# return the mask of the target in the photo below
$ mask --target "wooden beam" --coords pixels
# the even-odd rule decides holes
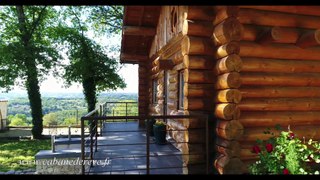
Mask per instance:
[[[120,57],[120,61],[123,63],[136,63],[144,61],[147,61],[149,59],[147,55],[139,55],[131,54],[121,53]]]
[[[241,111],[320,111],[320,98],[260,98],[244,98],[238,105]]]
[[[320,45],[320,29],[317,29],[317,30],[303,34],[302,35],[298,40],[296,44],[297,46],[301,48],[305,48],[309,47],[316,46]]]
[[[243,133],[244,129],[241,123],[237,120],[226,121],[222,120],[218,120],[217,123],[216,128],[216,132],[218,136],[224,139],[231,140],[236,140],[240,139]]]
[[[301,15],[284,13],[268,11],[264,11],[251,9],[240,9],[238,18],[241,23],[246,24],[253,24],[267,26],[271,26],[292,27],[298,27],[303,28],[316,29],[320,28],[320,17],[318,16],[305,16]]]
[[[257,57],[262,58],[281,59],[302,60],[320,60],[320,47],[317,47],[305,49],[300,48],[294,45],[286,44],[274,44],[262,45],[252,42],[239,41],[240,47],[240,56],[241,58],[246,57]]]
[[[159,69],[162,70],[169,70],[173,69],[174,65],[175,65],[173,61],[171,60],[173,59],[169,59],[165,60],[161,59],[160,61],[159,59]]]
[[[153,36],[157,33],[156,32],[155,28],[147,27],[131,26],[123,26],[123,33],[124,35],[141,36]]]
[[[218,25],[214,27],[212,38],[213,41],[216,46],[222,45],[228,43],[232,41],[238,41],[241,39],[243,31],[243,27],[242,24],[236,19],[237,18],[231,17],[218,24]]]
[[[215,16],[213,17],[215,17],[213,21],[213,25],[216,25],[228,18],[231,17],[237,17],[238,15],[239,10],[238,6],[214,6],[213,8],[215,12]]]
[[[255,58],[243,57],[242,60],[242,64],[243,64],[241,72],[271,72],[292,73],[320,73],[320,61],[316,61],[310,60],[311,61],[303,60],[295,60],[277,59]]]
[[[278,124],[285,127],[291,124],[298,125],[320,125],[320,111],[296,112],[287,111],[283,112],[269,111],[257,112],[253,112],[247,111],[249,112],[244,112],[239,119],[239,120],[244,127],[273,127],[277,124]]]
[[[247,6],[239,6],[240,8],[253,9],[270,11],[281,12],[296,14],[306,15],[319,16],[320,16],[320,6],[290,6],[264,6],[258,5],[260,6],[254,6],[251,5]]]
[[[239,89],[241,93],[243,98],[286,98],[284,97],[291,98],[299,98],[316,97],[320,98],[320,87],[283,87],[263,86],[253,86],[255,87],[249,86],[244,86],[246,87],[242,87]]]
[[[222,155],[215,160],[214,165],[217,170],[219,173],[220,174],[243,174],[243,170],[244,166],[243,162],[238,158],[233,158],[228,156]]]
[[[242,85],[245,86],[251,85],[268,86],[296,86],[294,87],[303,86],[320,86],[320,74],[318,73],[299,73],[293,74],[273,73],[241,73],[241,77],[240,77]]]

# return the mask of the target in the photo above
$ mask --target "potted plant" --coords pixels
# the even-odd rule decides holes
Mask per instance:
[[[155,123],[156,122],[155,119],[148,119],[150,120],[145,120],[145,127],[149,130],[149,134],[150,136],[154,136],[153,126]]]
[[[165,122],[161,121],[162,120],[157,120],[153,126],[153,128],[155,139],[155,143],[158,144],[166,144],[166,126]]]

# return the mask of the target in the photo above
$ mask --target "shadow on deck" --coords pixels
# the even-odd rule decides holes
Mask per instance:
[[[89,174],[146,174],[146,163],[147,159],[146,154],[146,134],[145,129],[139,128],[138,122],[114,122],[110,123],[104,123],[103,136],[98,138],[98,151],[94,155],[94,160],[99,160],[100,164],[97,164],[90,168]],[[154,143],[153,137],[150,137],[150,174],[183,174],[183,165],[181,152],[168,142],[166,145],[159,145]],[[129,132],[122,132],[124,131],[131,131]]]

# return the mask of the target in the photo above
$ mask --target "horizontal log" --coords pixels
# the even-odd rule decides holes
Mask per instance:
[[[214,85],[212,84],[193,84],[185,83],[184,86],[184,95],[187,97],[207,97],[209,98],[213,96],[212,90],[214,89]]]
[[[215,49],[213,45],[210,41],[210,39],[206,38],[199,37],[193,36],[187,36],[185,39],[184,37],[181,43],[181,47],[182,55],[215,55],[216,50]]]
[[[220,59],[229,55],[234,54],[239,54],[240,52],[240,46],[238,42],[232,42],[225,44],[218,47],[217,47],[216,51],[215,56],[216,59]]]
[[[225,90],[221,90],[217,91],[215,98],[215,102],[219,102],[228,103],[226,102],[235,103],[239,103],[241,101],[242,95],[241,97],[241,92],[237,89],[227,89]]]
[[[214,73],[217,74],[222,74],[232,72],[234,71],[239,73],[242,68],[242,62],[239,56],[235,54],[232,54],[230,55],[218,60],[214,69]]]
[[[188,12],[187,19],[192,20],[199,20],[210,21],[212,20],[214,16],[213,15],[212,7],[208,6],[188,6]]]
[[[292,43],[292,44],[296,43],[302,31],[302,30],[294,28],[280,27],[272,27],[270,32],[272,36],[272,42],[277,43]],[[264,26],[250,25],[243,25],[244,28],[243,33],[242,40],[247,41],[257,41],[260,37],[263,32],[266,31],[267,28],[263,27]]]
[[[299,112],[278,112],[270,111],[272,112],[265,111],[263,112],[244,112],[239,119],[239,120],[245,128],[250,127],[273,127],[277,124],[278,124],[285,127],[291,124],[300,125],[320,125],[320,113],[319,111]]]
[[[135,63],[147,61],[150,58],[146,55],[141,55],[131,54],[121,53],[120,56],[120,60],[121,62],[130,63]]]
[[[250,98],[246,98],[241,101],[238,105],[241,111],[319,111],[320,109],[320,98],[266,98],[262,99],[254,98],[248,99]]]
[[[226,120],[238,119],[240,116],[240,111],[236,104],[230,103],[220,103],[215,105],[214,113],[216,117],[221,119]]]
[[[241,82],[243,86],[250,85],[255,85],[276,86],[320,86],[320,74],[314,73],[304,73],[294,74],[274,73],[241,73]]]
[[[224,89],[235,88],[235,89],[240,87],[241,83],[240,74],[237,72],[230,72],[232,73],[227,73],[220,75],[217,77],[216,86],[215,88],[218,89]]]
[[[283,98],[287,97],[294,98],[320,97],[320,87],[279,87],[258,86],[254,87],[242,87],[239,89],[243,98]]]
[[[183,22],[182,33],[184,35],[194,36],[207,37],[211,37],[213,29],[213,26],[211,22],[205,21],[194,21],[186,20]]]
[[[231,158],[227,156],[221,156],[216,159],[214,164],[219,174],[242,174],[243,172],[243,168],[244,166],[242,161],[238,158]]]
[[[203,98],[184,98],[184,110],[210,110],[214,107],[213,106],[212,100]]]
[[[213,41],[216,46],[222,45],[228,43],[232,41],[237,41],[241,40],[243,31],[243,27],[239,21],[235,18],[228,18],[214,27],[212,38]]]
[[[240,147],[239,150],[235,151],[230,149],[228,149],[224,147],[216,145],[215,148],[216,151],[227,156],[232,157],[239,157],[240,155]]]
[[[238,19],[241,23],[246,24],[253,24],[266,26],[270,26],[291,27],[298,27],[303,28],[316,29],[320,28],[320,24],[318,22],[320,21],[320,17],[316,16],[305,16],[301,15],[284,13],[267,11],[258,10],[250,9],[241,9],[240,7]]]
[[[226,121],[222,121],[218,120],[217,123],[216,128],[216,132],[218,136],[224,139],[229,140],[236,140],[240,139],[242,135],[244,130],[242,124],[237,120]]]
[[[207,69],[205,70],[211,69],[215,66],[214,65],[216,62],[212,56],[201,56],[185,55],[183,59],[184,67],[188,69]]]
[[[278,29],[281,29],[278,27],[273,27],[269,29],[262,33],[261,33],[260,37],[256,40],[256,42],[263,45],[278,41],[281,37],[281,32],[280,34]]]
[[[213,73],[212,71],[198,70],[191,70],[185,69],[184,72],[184,82],[191,83],[213,83],[215,82],[215,78]]]
[[[301,36],[298,40],[296,44],[298,47],[302,48],[306,48],[314,46],[316,46],[320,45],[320,29],[316,29],[318,30],[315,30],[311,32],[307,32],[301,35]]]
[[[296,6],[260,6],[262,5],[256,6],[251,5],[247,6],[238,6],[241,8],[262,10],[271,11],[282,12],[296,14],[307,15],[320,16],[320,6],[300,6],[302,5]]]
[[[243,160],[257,160],[259,159],[259,155],[255,153],[252,152],[252,148],[248,149],[241,149],[240,152],[240,159]]]
[[[172,59],[165,59],[167,60],[160,59],[159,62],[159,66],[155,66],[162,70],[168,70],[173,69],[174,65],[175,65]]]
[[[122,32],[123,30],[123,35],[139,36],[143,35],[141,36],[154,36],[156,33],[156,28],[149,27],[135,26],[123,26]]]
[[[303,60],[305,61],[299,60],[289,60],[283,59],[285,60],[275,59],[255,58],[249,58],[243,57],[245,58],[242,58],[243,67],[242,68],[242,72],[280,72],[287,73],[308,72],[314,72],[319,73],[320,71],[320,61],[311,61]]]
[[[227,149],[230,149],[232,151],[238,151],[240,149],[240,145],[238,141],[234,140],[230,141],[225,139],[219,138],[221,137],[216,137],[215,142],[217,146],[219,146],[223,147]]]
[[[243,57],[258,57],[263,58],[282,59],[303,60],[320,60],[320,48],[318,47],[311,48],[307,49],[303,49],[298,47],[294,45],[284,44],[271,44],[265,45],[263,46],[256,43],[250,42],[241,41],[239,44],[240,44],[240,56]]]
[[[295,135],[295,137],[300,138],[298,139],[303,140],[303,137],[305,137],[306,141],[310,139],[319,140],[320,138],[320,132],[319,130],[320,126],[316,125],[312,125],[308,126],[309,125],[302,125],[302,126],[291,124],[290,126],[291,132],[292,130]],[[262,133],[267,130],[266,129],[265,127],[253,127],[251,128],[245,128],[244,134],[243,135],[240,140],[240,144],[243,142],[254,142],[258,139],[262,140],[266,140],[270,138],[271,136],[270,134],[266,134]],[[278,136],[280,132],[275,130],[271,132],[273,132],[275,136]],[[281,127],[285,130],[288,128],[286,127]]]
[[[238,16],[239,8],[238,6],[214,6],[213,8],[215,12],[215,15],[213,21],[213,25],[216,25],[220,23],[226,19],[232,17],[236,17]]]

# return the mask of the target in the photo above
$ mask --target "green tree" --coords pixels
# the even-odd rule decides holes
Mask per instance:
[[[71,117],[69,118],[65,118],[64,123],[62,124],[68,125],[72,125],[76,124],[76,118],[75,117]]]
[[[23,119],[22,119],[16,116],[14,116],[11,120],[11,121],[9,125],[10,126],[27,126],[26,120],[25,122]]]
[[[45,115],[44,115],[43,119],[43,123],[45,126],[56,125],[58,124],[57,116],[56,113],[50,113]]]
[[[82,83],[83,91],[88,107],[88,111],[94,110],[97,102],[97,96],[99,92],[106,90],[115,90],[118,88],[124,88],[125,86],[124,80],[116,73],[118,70],[118,62],[114,59],[109,57],[106,53],[105,49],[94,41],[86,36],[90,25],[84,21],[82,15],[86,15],[88,8],[78,7],[69,7],[64,9],[62,14],[66,16],[65,18],[71,22],[70,25],[65,24],[61,24],[59,30],[55,32],[60,38],[61,42],[68,48],[68,57],[70,60],[70,64],[65,67],[65,72],[63,75],[67,85],[71,85],[73,82]]]
[[[55,19],[56,12],[52,7],[40,6],[12,6],[8,7],[1,7],[0,16],[0,29],[1,33],[0,38],[0,87],[10,90],[13,85],[17,85],[17,83],[24,86],[27,91],[31,109],[32,123],[33,124],[32,131],[33,137],[37,139],[42,138],[43,122],[42,118],[43,118],[41,97],[39,84],[44,78],[43,74],[48,74],[50,70],[58,61],[60,57],[57,49],[54,45],[50,38],[50,30],[57,20]]]
[[[86,20],[91,23],[97,33],[102,34],[106,33],[109,34],[117,34],[121,33],[122,28],[123,10],[123,6],[93,6],[91,7],[87,7],[90,13],[89,18]]]

